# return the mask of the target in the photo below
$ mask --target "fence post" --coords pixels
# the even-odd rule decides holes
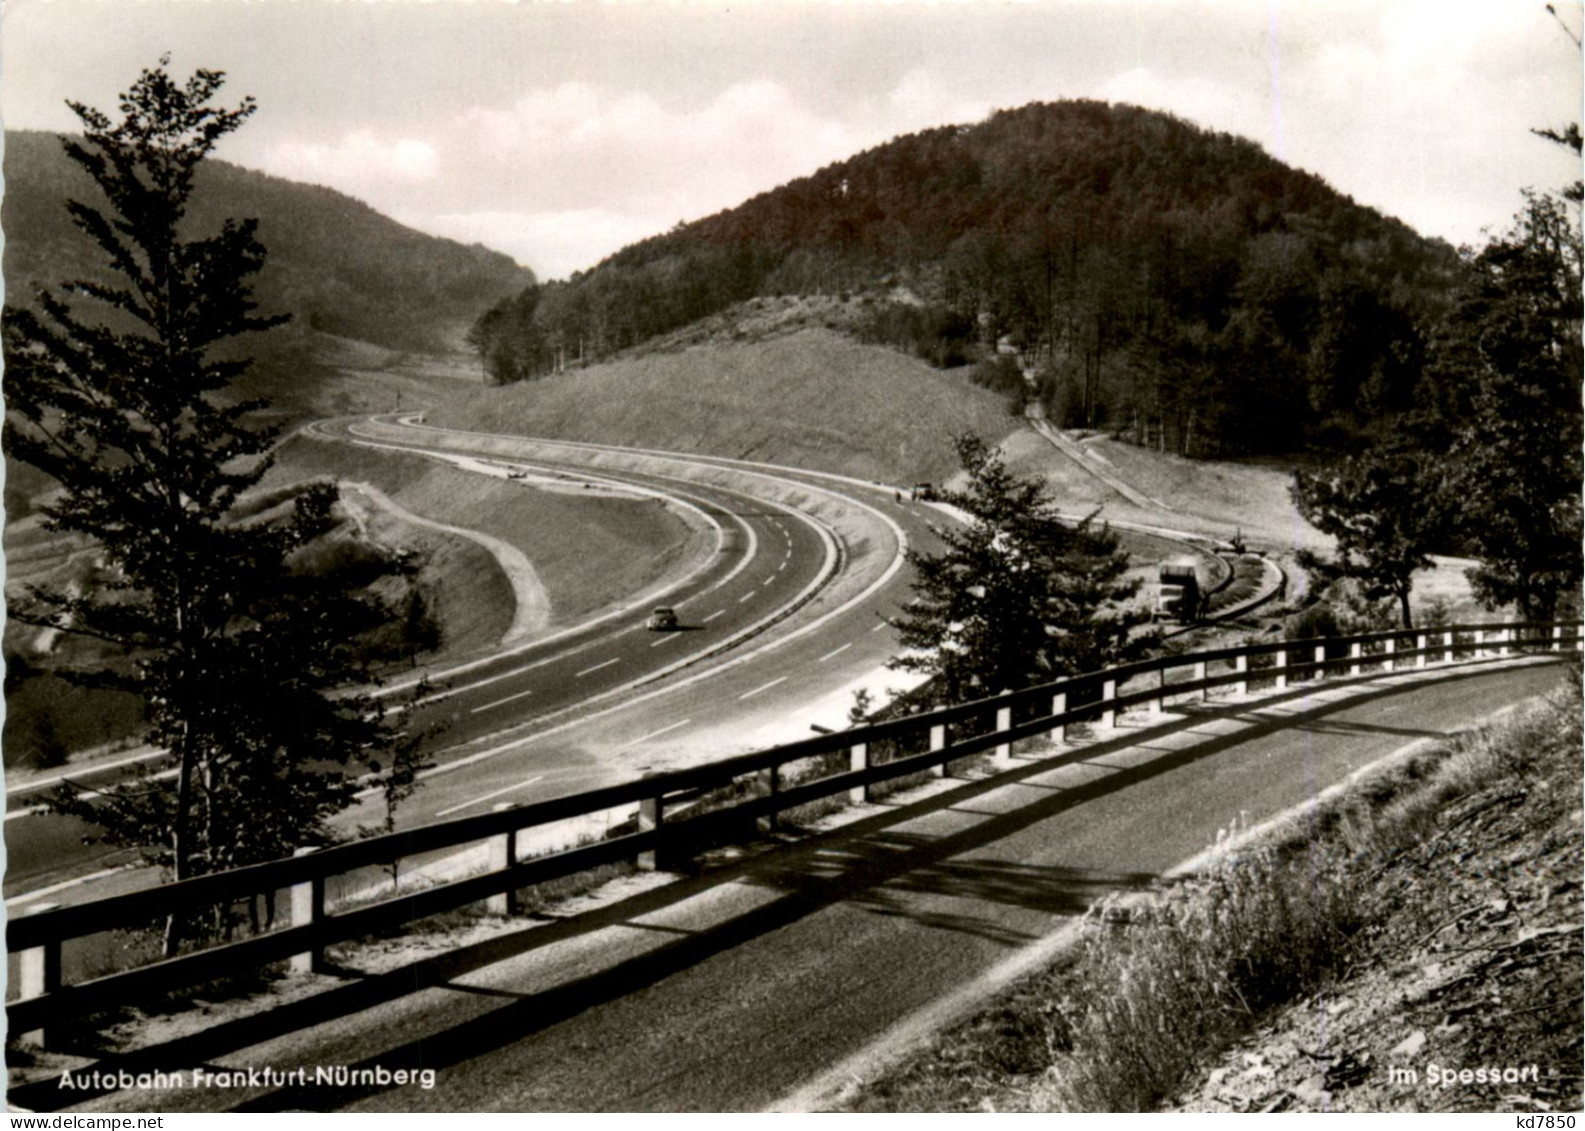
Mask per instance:
[[[1562,625],[1554,625],[1552,633],[1552,640],[1551,651],[1562,651]]]
[[[1361,655],[1362,647],[1361,643],[1356,641],[1350,645],[1349,656],[1351,663],[1348,670],[1350,676],[1358,676],[1361,670],[1361,666],[1359,662]]]
[[[1389,637],[1384,643],[1384,670],[1389,673],[1395,670],[1396,637]]]
[[[1066,713],[1067,707],[1067,696],[1064,692],[1053,695],[1051,714],[1055,717],[1059,717]],[[1055,743],[1060,744],[1065,743],[1065,724],[1060,724],[1052,728],[1051,734]]]
[[[1326,659],[1326,648],[1324,644],[1320,644],[1315,647],[1314,654],[1314,661],[1317,666],[1315,676],[1317,681],[1325,680],[1327,676],[1327,670],[1324,666]]]
[[[758,828],[765,832],[774,832],[778,827],[778,817],[779,813],[776,800],[780,791],[780,780],[779,765],[773,765],[759,772],[759,781],[767,796],[772,799],[772,807],[767,815],[757,821]]]
[[[1235,660],[1235,672],[1242,674],[1247,673],[1249,662],[1247,654],[1239,654]],[[1235,693],[1239,696],[1245,696],[1248,692],[1248,680],[1241,680],[1235,684]]]
[[[1284,670],[1287,665],[1287,652],[1285,649],[1275,652],[1275,665],[1278,670],[1275,680],[1276,690],[1283,690],[1287,688],[1288,678]]]
[[[1454,633],[1450,630],[1443,632],[1444,642],[1444,652],[1443,663],[1452,663],[1454,658]]]
[[[1503,657],[1507,657],[1511,655],[1511,646],[1515,639],[1516,631],[1511,625],[1503,629],[1499,637],[1501,644],[1499,651],[1499,655]]]
[[[1164,713],[1165,702],[1167,693],[1166,669],[1165,665],[1159,669],[1158,675],[1159,681],[1158,687],[1159,695],[1150,701],[1150,714],[1157,717]]]
[[[22,951],[19,956],[19,987],[21,1000],[38,997],[58,989],[61,983],[61,942],[53,939],[41,946]],[[20,1034],[20,1040],[44,1047],[47,1041],[46,1030],[42,1028]],[[52,903],[43,903],[30,908],[25,914],[34,915],[53,910],[59,905]]]
[[[1205,661],[1197,661],[1194,665],[1194,679],[1198,682],[1203,683],[1207,677],[1207,666]],[[1202,686],[1198,693],[1200,701],[1206,701],[1209,697],[1209,689]]]
[[[1012,710],[1010,706],[1005,706],[997,709],[995,726],[998,733],[1004,732],[1011,729],[1011,722]],[[1011,743],[1003,743],[996,746],[994,752],[994,758],[998,763],[1011,761]]]
[[[945,726],[941,724],[931,726],[929,733],[929,751],[934,752],[945,749]],[[939,762],[931,769],[935,777],[944,777],[946,772],[946,762]]]
[[[507,870],[517,863],[516,843],[517,831],[513,829],[490,839],[488,870],[492,872]],[[487,897],[485,908],[487,915],[511,916],[518,911],[517,892],[510,889]],[[517,802],[501,802],[492,806],[493,812],[504,812],[518,807]]]
[[[1102,704],[1104,708],[1101,715],[1101,727],[1109,729],[1115,727],[1116,711],[1109,704],[1116,699],[1116,682],[1113,678],[1103,682]]]
[[[657,835],[661,834],[664,820],[664,797],[658,796],[641,799],[637,816],[637,825],[640,832],[654,831]],[[654,871],[658,869],[659,852],[658,848],[637,854],[636,868],[645,871]]]
[[[290,908],[290,925],[294,927],[316,923],[324,917],[324,877],[316,876],[309,880],[291,886],[289,902]],[[294,973],[310,973],[323,971],[325,967],[323,946],[316,946],[309,950],[292,956],[289,965]],[[296,849],[294,857],[302,857],[317,851],[317,847],[312,846]]]
[[[861,771],[867,769],[869,765],[867,744],[855,744],[850,749],[850,769],[854,771]],[[851,804],[861,804],[869,799],[869,786],[867,782],[849,789],[849,800]]]
[[[1428,639],[1427,634],[1423,633],[1419,633],[1416,637],[1416,648],[1417,654],[1415,660],[1415,668],[1422,669],[1426,666],[1427,658],[1425,651],[1427,647]]]

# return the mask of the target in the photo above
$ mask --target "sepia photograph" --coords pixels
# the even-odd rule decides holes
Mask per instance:
[[[5,0],[1,13],[6,1108],[13,1127],[184,1128],[226,1113],[1498,1113],[1524,1127],[1568,1129],[1585,1106],[1585,749],[1582,733],[1582,0]]]

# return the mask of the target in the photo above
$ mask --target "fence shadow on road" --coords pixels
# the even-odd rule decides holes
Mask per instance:
[[[838,903],[851,902],[880,914],[911,916],[925,926],[974,933],[1013,948],[1030,938],[971,915],[921,915],[904,907],[885,890],[961,896],[1060,914],[1077,914],[1107,891],[1150,884],[1152,873],[1109,873],[958,859],[1066,811],[1282,730],[1311,728],[1339,733],[1398,733],[1419,738],[1429,733],[1330,720],[1332,714],[1421,688],[1422,681],[1405,681],[1318,703],[1278,718],[1258,718],[1253,712],[1309,696],[1304,686],[1248,704],[1187,703],[1140,727],[1130,726],[1102,739],[1025,757],[994,777],[966,781],[921,799],[881,803],[878,810],[824,834],[803,838],[594,910],[421,959],[377,975],[345,971],[350,981],[323,993],[112,1058],[77,1073],[190,1069],[236,1051],[425,991],[452,987],[458,977],[569,939],[642,918],[728,884],[752,884],[779,893],[767,903],[696,932],[683,933],[610,967],[525,996],[503,995],[503,1004],[449,1027],[408,1041],[396,1041],[351,1068],[448,1068],[514,1044],[591,1008],[612,1002]],[[1142,744],[1214,718],[1245,721],[1243,728],[1127,766],[1109,766],[1107,776],[1065,789],[1025,781],[1054,769]],[[975,800],[1019,782],[1034,786],[1030,800],[968,827],[932,838],[897,827],[930,814],[971,805]],[[231,1110],[334,1110],[389,1089],[373,1086],[287,1088],[246,1099]],[[39,1112],[94,1098],[87,1089],[62,1092],[51,1078],[10,1089],[14,1102]],[[1489,670],[1475,669],[1435,679],[1437,685],[1479,678]]]

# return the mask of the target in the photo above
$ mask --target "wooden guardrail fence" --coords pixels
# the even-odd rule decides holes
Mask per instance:
[[[625,860],[653,867],[658,856],[742,831],[748,821],[773,824],[780,812],[842,793],[859,802],[880,784],[925,771],[943,774],[947,763],[986,751],[1006,760],[1014,742],[1049,732],[1060,742],[1068,725],[1092,721],[1109,728],[1119,712],[1143,706],[1158,714],[1170,699],[1231,687],[1243,695],[1255,681],[1280,690],[1338,673],[1415,668],[1516,655],[1573,652],[1581,648],[1580,623],[1527,622],[1373,633],[1339,638],[1282,641],[1156,658],[1056,682],[594,790],[300,853],[293,857],[11,918],[6,947],[20,958],[20,998],[6,1005],[11,1031],[43,1038],[45,1025],[285,960],[302,970],[320,967],[325,947],[476,902],[509,912],[519,889]],[[285,892],[290,922],[261,934],[65,985],[61,950],[67,941],[108,931],[142,928],[165,917]],[[490,846],[487,872],[340,911],[326,905],[326,879],[436,851],[480,843]],[[517,858],[517,836],[521,831],[636,805],[634,830],[527,860]],[[811,779],[789,774],[789,768],[812,761],[846,767]],[[744,795],[712,809],[697,801],[734,784]],[[668,821],[685,801],[695,815]],[[900,754],[883,762],[873,755],[883,746]]]

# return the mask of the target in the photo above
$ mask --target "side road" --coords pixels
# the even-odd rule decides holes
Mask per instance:
[[[99,1065],[104,1069],[305,1068],[311,1082],[316,1066],[436,1070],[433,1087],[383,1085],[171,1090],[73,1096],[48,1079],[12,1091],[16,1104],[41,1109],[78,1101],[80,1110],[346,1109],[355,1110],[753,1110],[776,1103],[929,1005],[1063,926],[1105,892],[1143,886],[1214,841],[1220,828],[1283,811],[1411,741],[1455,732],[1508,704],[1547,691],[1562,677],[1554,663],[1513,663],[1360,678],[1252,701],[1177,708],[1080,745],[1029,753],[1014,769],[989,780],[943,782],[930,790],[855,810],[843,827],[773,852],[749,855],[581,916],[551,920],[373,975],[350,969],[312,998]]]
[[[1044,413],[1044,406],[1032,401],[1027,408],[1027,418],[1035,431],[1079,467],[1109,487],[1135,506],[1168,512],[1172,509],[1161,501],[1144,495],[1088,457],[1081,447],[1048,422]]]

